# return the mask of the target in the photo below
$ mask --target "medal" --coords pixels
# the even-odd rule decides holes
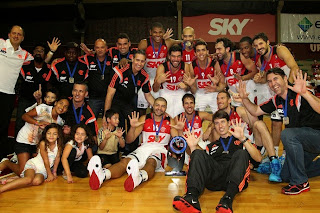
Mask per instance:
[[[104,80],[104,75],[101,75],[101,80]]]
[[[73,84],[74,82],[74,78],[73,77],[69,77],[69,83]]]
[[[102,69],[101,64],[98,58],[96,58],[98,66],[99,66],[101,73],[101,80],[104,80],[104,74],[106,66],[106,62],[107,58],[106,56],[103,63],[103,67]]]
[[[137,75],[137,82],[135,81],[134,75],[133,72],[131,76],[132,76],[132,80],[135,88],[135,94],[139,93],[138,92],[138,87],[137,83],[139,81],[139,75]]]
[[[72,72],[71,73],[70,67],[68,62],[66,60],[66,63],[68,70],[70,78],[69,76],[69,82],[70,84],[74,84],[74,75],[78,64],[78,60],[75,64],[74,67]]]
[[[229,154],[229,151],[228,150],[230,145],[233,138],[233,137],[232,135],[229,139],[227,146],[225,144],[222,138],[220,136],[220,141],[224,151],[222,151],[222,154]]]
[[[154,129],[156,134],[155,138],[155,142],[159,142],[160,140],[159,136],[159,132],[160,132],[163,120],[163,115],[161,121],[160,120],[160,124],[158,128],[157,127],[154,117],[152,116],[153,117]]]
[[[284,125],[288,125],[289,123],[289,117],[285,116],[287,117],[283,117],[283,123]]]

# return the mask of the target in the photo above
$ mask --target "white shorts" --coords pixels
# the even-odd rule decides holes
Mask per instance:
[[[29,159],[26,163],[23,171],[21,172],[20,177],[24,177],[24,172],[29,169],[33,169],[34,170],[36,174],[42,174],[44,177],[44,179],[47,179],[47,174],[44,164],[43,165],[37,164],[33,161],[31,160],[33,159]]]
[[[183,104],[182,102],[182,98],[186,92],[181,90],[167,92],[162,89],[161,91],[160,89],[160,97],[162,97],[166,99],[167,103],[167,109],[166,111],[168,115],[172,118],[173,118],[183,112],[184,112]]]
[[[143,91],[142,90],[141,88],[138,92],[137,108],[144,109],[148,108],[149,104],[146,99]],[[154,98],[155,100],[158,96],[159,98],[159,92],[153,92],[153,90],[151,90],[151,94]],[[152,88],[154,81],[154,79],[150,79],[150,83],[151,87]]]
[[[212,93],[196,93],[195,96],[195,109],[198,111],[205,111],[206,107],[209,106],[213,114],[214,113],[218,110],[217,102],[217,98],[218,92],[214,92]]]
[[[267,101],[271,98],[273,97],[272,92],[267,84],[256,84],[256,91],[257,101],[257,105],[260,105]]]
[[[137,160],[139,165],[139,169],[141,169],[145,166],[147,159],[151,158],[155,159],[157,163],[156,172],[163,172],[165,168],[167,165],[167,150],[164,146],[157,143],[148,143],[139,147],[134,151],[127,155],[127,158],[135,159]]]

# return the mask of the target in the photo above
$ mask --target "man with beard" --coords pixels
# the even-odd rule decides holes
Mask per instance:
[[[104,113],[103,111],[105,103],[105,99],[107,92],[107,87],[110,82],[111,65],[110,67],[110,59],[108,59],[107,50],[107,45],[105,40],[100,38],[95,41],[94,50],[95,48],[95,54],[85,54],[84,59],[88,67],[89,71],[88,80],[87,78],[88,83],[89,93],[89,104],[96,118],[97,118],[100,112]]]
[[[236,86],[238,85],[238,81],[241,80],[247,81],[248,89],[249,94],[250,92],[250,99],[253,100],[255,96],[254,93],[255,85],[252,79],[257,72],[257,69],[251,59],[246,59],[243,55],[238,52],[232,51],[233,43],[227,38],[218,38],[215,45],[216,53],[218,58],[222,73],[224,75],[227,85],[229,88],[229,93],[237,93]],[[241,104],[233,102],[232,105],[239,105]]]
[[[253,39],[253,44],[257,52],[261,55],[259,61],[258,59],[257,65],[260,71],[255,77],[254,79],[257,84],[260,84],[260,87],[264,87],[260,90],[271,92],[268,87],[265,73],[270,69],[275,68],[275,67],[280,68],[284,71],[287,76],[290,83],[293,83],[293,77],[299,68],[294,58],[290,52],[286,47],[282,45],[276,46],[271,46],[267,35],[263,33],[258,33],[260,34],[255,35]],[[282,120],[278,113],[275,112],[271,114],[272,126],[272,134],[274,145],[276,149],[278,155],[278,147],[280,143],[280,136],[282,128]],[[273,96],[273,93],[265,94],[263,95],[269,98]],[[257,104],[261,104],[265,102],[261,102]]]
[[[288,85],[288,77],[282,69],[278,68],[272,68],[266,72],[267,84],[276,95],[267,102],[259,106],[252,103],[248,98],[244,82],[240,82],[239,89],[239,94],[242,99],[243,104],[252,115],[258,116],[264,114],[271,113],[277,110],[283,121],[285,128],[281,133],[281,139],[286,151],[286,158],[281,172],[281,176],[284,181],[290,184],[282,188],[282,193],[289,195],[294,195],[309,191],[310,189],[308,178],[314,177],[320,175],[320,159],[313,160],[320,154],[320,145],[319,141],[320,135],[320,99],[310,93],[306,87],[306,79],[307,73],[303,76],[302,71],[298,71],[297,76],[293,76],[294,86]]]
[[[0,159],[6,157],[7,151],[6,145],[7,143],[8,129],[12,113],[14,106],[15,92],[14,88],[18,78],[20,70],[23,64],[28,61],[33,60],[33,56],[29,53],[21,48],[20,45],[24,39],[25,33],[23,29],[19,25],[14,25],[9,31],[7,40],[0,39],[0,98],[2,102],[0,109],[1,113],[0,114],[1,125],[0,126]]]
[[[127,171],[128,177],[123,185],[126,191],[130,192],[140,184],[150,179],[154,176],[156,170],[159,171],[165,171],[167,151],[166,147],[169,143],[171,136],[176,136],[177,134],[171,126],[175,124],[173,120],[166,114],[167,101],[160,97],[154,101],[153,112],[142,116],[139,119],[139,113],[132,112],[131,117],[129,116],[131,126],[126,137],[126,143],[131,143],[142,133],[142,142],[139,147],[124,158],[122,158],[120,162],[113,165],[108,169],[102,169],[101,164],[101,160],[99,156],[93,156],[88,164],[88,168],[90,176],[89,184],[92,190],[96,190],[100,188],[102,183],[107,180],[121,177]]]
[[[182,48],[178,45],[173,45],[169,50],[168,55],[168,61],[160,65],[157,69],[155,81],[153,85],[153,91],[156,92],[160,91],[159,95],[167,100],[168,105],[167,109],[167,113],[173,118],[184,111],[182,105],[176,104],[178,100],[182,100],[183,95],[185,94],[189,87],[183,82],[183,78],[185,74],[189,75],[187,68],[182,61]]]
[[[137,50],[135,49],[137,48],[131,48],[131,42],[129,36],[125,33],[119,33],[118,37],[117,38],[116,47],[113,47],[109,49],[109,55],[111,59],[112,67],[119,65],[120,69],[121,68],[127,65],[129,61],[132,61],[133,57],[133,56]]]
[[[61,43],[57,38],[53,38],[51,45],[48,41],[50,51],[45,60],[45,50],[46,48],[44,44],[39,44],[34,47],[33,54],[34,60],[26,63],[22,66],[19,77],[18,82],[20,90],[19,91],[19,96],[17,110],[16,118],[15,135],[17,135],[19,131],[25,123],[20,117],[25,113],[25,109],[29,107],[35,103],[35,98],[33,95],[35,91],[41,92],[40,96],[46,93],[47,89],[52,88],[52,84],[54,77],[50,68],[50,65],[44,61],[50,61],[54,51],[55,52]],[[38,90],[41,84],[41,90],[42,91]]]
[[[52,67],[51,68],[55,75],[57,80],[56,86],[61,96],[70,97],[72,96],[73,85],[78,82],[83,82],[88,76],[88,68],[86,63],[83,59],[79,57],[79,49],[78,44],[72,42],[67,43],[65,53],[64,52],[65,57],[58,60],[52,63]]]

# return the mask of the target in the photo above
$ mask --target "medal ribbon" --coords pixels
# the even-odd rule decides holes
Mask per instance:
[[[202,74],[202,70],[199,65],[198,60],[197,60],[196,64],[197,62],[197,66],[199,70],[200,75],[204,78],[205,72],[207,68],[209,59],[207,57],[205,68],[203,71],[203,77]]]
[[[157,54],[155,55],[157,59],[158,57],[159,59],[159,55],[161,50],[162,45],[162,41],[161,40],[160,46],[159,46]],[[152,47],[154,55],[155,54],[155,50],[153,41],[152,40],[150,36],[150,40]]]
[[[77,124],[80,124],[82,112],[83,110],[83,105],[81,106],[80,111],[78,116],[75,108],[73,103],[72,105],[75,118]]]
[[[225,76],[226,78],[228,75],[229,71],[232,59],[233,53],[231,53],[231,56],[229,61],[228,64]]]
[[[265,60],[262,65],[260,69],[260,71],[264,71],[267,64],[267,60]],[[269,59],[270,56],[273,50],[273,47],[270,46],[271,50],[270,48],[270,52],[269,55],[267,59]]]
[[[191,129],[190,130],[191,133],[194,123],[195,117],[195,113],[194,113],[191,124],[190,128],[189,125],[187,117],[185,115],[186,120],[187,128]]]
[[[98,65],[100,69],[102,75],[104,75],[105,70],[106,66],[106,63],[107,57],[105,57],[103,66],[103,70],[101,67],[101,66],[100,62],[98,58],[96,58],[97,60]]]
[[[76,62],[74,67],[72,73],[71,72],[70,67],[68,62],[66,61],[67,68],[68,68],[69,75],[72,79],[74,75],[78,64],[78,61]]]
[[[156,123],[153,115],[153,119],[154,127],[156,132],[156,136],[158,136],[163,122],[163,115],[161,120],[160,123],[158,130],[156,128]]]
[[[228,142],[227,146],[225,146],[225,144],[221,137],[220,136],[220,141],[223,147],[224,151],[228,151],[230,145],[233,138],[233,136],[231,136]]]

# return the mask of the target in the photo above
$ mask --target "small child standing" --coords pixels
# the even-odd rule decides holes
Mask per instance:
[[[101,159],[102,166],[105,168],[109,168],[112,164],[118,163],[120,160],[118,150],[118,145],[122,148],[126,147],[125,146],[125,142],[123,136],[123,132],[124,134],[123,128],[118,128],[119,122],[119,113],[114,110],[110,109],[105,112],[106,124],[98,130],[98,146],[99,146],[97,154]]]
[[[64,169],[64,173],[63,176],[69,183],[73,183],[73,178],[71,172],[73,172],[75,176],[82,178],[87,177],[88,173],[86,166],[82,163],[89,157],[89,161],[93,155],[92,152],[92,148],[91,148],[94,144],[93,137],[90,132],[89,128],[84,124],[78,124],[73,127],[71,134],[72,139],[66,143],[61,159],[62,165]]]
[[[25,165],[24,169],[21,174],[21,178],[16,179],[11,182],[6,184],[2,187],[0,187],[0,193],[10,190],[18,188],[25,187],[30,185],[32,186],[41,185],[44,181],[49,182],[55,180],[57,177],[57,169],[60,159],[60,154],[62,150],[63,141],[62,140],[63,136],[61,127],[57,124],[52,123],[46,126],[44,130],[39,144],[38,145],[38,152],[37,156],[27,161]],[[53,168],[51,172],[52,166]]]

